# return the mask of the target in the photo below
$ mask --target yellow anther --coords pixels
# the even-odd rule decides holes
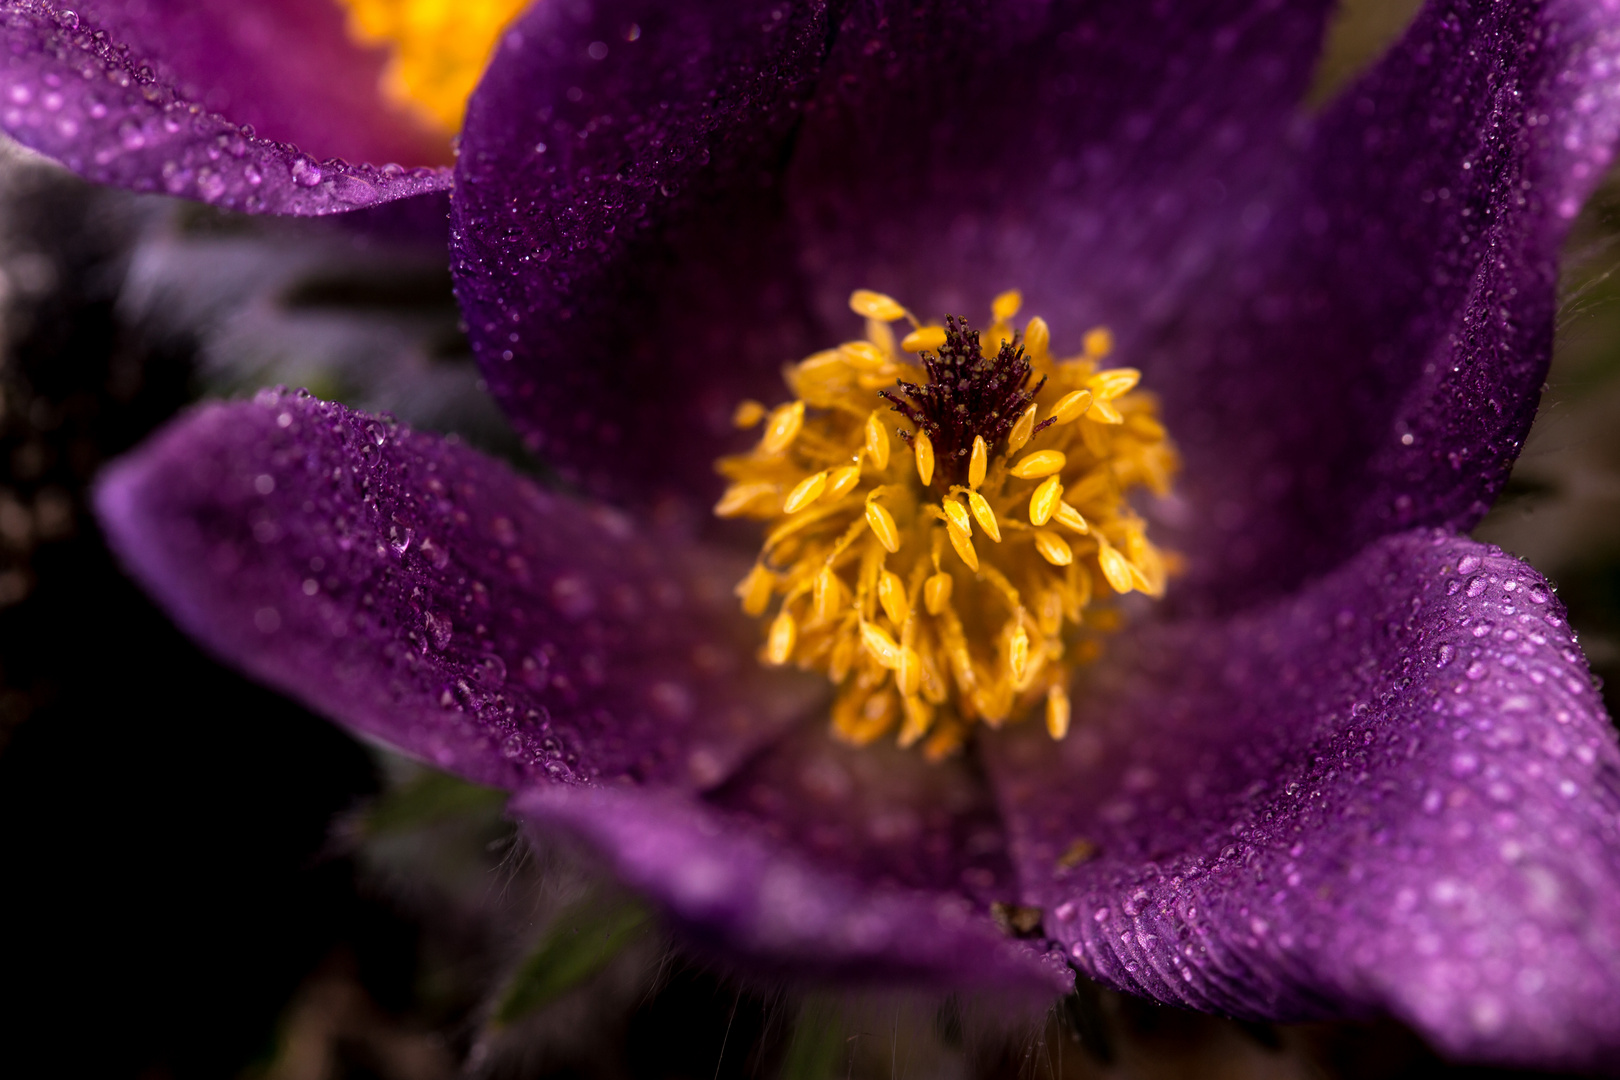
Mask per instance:
[[[898,553],[901,543],[901,535],[894,519],[887,509],[878,503],[869,501],[865,507],[865,518],[869,527],[880,543],[890,554]]]
[[[905,317],[907,313],[905,308],[890,296],[865,289],[854,291],[850,298],[850,309],[860,316],[885,322],[891,322]]]
[[[1071,707],[1069,697],[1061,685],[1055,684],[1048,689],[1045,717],[1047,730],[1052,740],[1062,740],[1069,730]]]
[[[815,502],[824,494],[828,485],[828,475],[825,470],[802,479],[792,490],[783,504],[783,513],[793,514]]]
[[[813,588],[813,600],[817,622],[827,622],[834,618],[842,606],[843,596],[843,587],[836,574],[830,566],[824,566],[817,576]]]
[[[875,469],[880,472],[886,470],[889,464],[891,447],[889,435],[880,410],[873,410],[866,422],[864,430],[864,445]]]
[[[1051,450],[1040,450],[1027,455],[1009,469],[1010,474],[1021,479],[1035,479],[1059,473],[1065,466],[1067,459],[1063,451]]]
[[[1052,520],[1082,534],[1090,533],[1089,525],[1081,514],[1072,506],[1065,502],[1059,502],[1052,516]]]
[[[777,408],[771,414],[760,444],[761,451],[769,455],[776,455],[785,451],[794,441],[802,429],[806,406],[804,401],[800,400]]]
[[[1038,405],[1031,403],[1023,412],[1010,430],[1008,438],[1008,450],[1009,454],[1018,452],[1028,443],[1033,434],[1038,410]]]
[[[1098,535],[1097,540],[1099,545],[1098,562],[1106,580],[1115,591],[1122,594],[1132,591],[1136,584],[1131,565],[1119,551],[1108,543],[1102,536]]]
[[[1017,314],[1022,305],[1022,293],[1018,290],[1009,290],[995,297],[992,303],[992,313],[995,321],[999,323],[1007,322]]]
[[[859,464],[852,464],[829,472],[827,489],[825,494],[828,499],[838,498],[852,490],[858,485],[861,477],[861,469]]]
[[[1008,649],[1008,659],[1009,667],[1015,682],[1021,682],[1028,670],[1030,645],[1029,636],[1023,625],[1019,624],[1011,634]]]
[[[869,622],[861,622],[860,629],[862,643],[878,663],[887,669],[894,670],[900,666],[902,654],[901,646],[881,628]]]
[[[1095,422],[1113,425],[1123,424],[1124,420],[1123,415],[1112,403],[1098,399],[1093,401],[1087,413],[1087,418]]]
[[[903,338],[900,346],[902,350],[913,353],[934,352],[940,349],[946,342],[946,331],[942,326],[930,325],[912,331]]]
[[[1027,354],[1034,358],[1043,358],[1048,354],[1050,347],[1050,328],[1043,318],[1036,316],[1031,319],[1027,325],[1024,336],[1024,346]]]
[[[879,601],[886,615],[897,629],[903,627],[910,614],[910,607],[905,587],[899,576],[891,571],[884,571],[879,579],[878,592]]]
[[[905,700],[905,721],[896,741],[903,748],[913,745],[926,734],[932,724],[934,716],[934,709],[929,703],[913,696],[907,696]]]
[[[924,586],[924,594],[925,608],[930,615],[939,616],[949,603],[952,594],[953,580],[949,574],[940,572],[929,577]]]
[[[984,481],[988,466],[988,446],[982,435],[976,435],[971,450],[969,469],[969,486],[976,490]]]
[[[1073,552],[1068,542],[1054,532],[1044,529],[1039,529],[1034,532],[1035,545],[1041,556],[1048,562],[1055,566],[1066,566],[1073,562]]]
[[[971,536],[971,520],[968,510],[957,499],[949,498],[942,501],[941,505],[950,526],[959,530],[966,536]]]
[[[972,570],[977,572],[980,566],[976,551],[971,541],[970,534],[960,528],[953,522],[947,522],[947,532],[950,542],[960,558]]]
[[[797,625],[792,615],[785,609],[780,612],[772,623],[767,639],[766,650],[766,661],[773,666],[784,666],[791,659],[797,638]]]
[[[1058,589],[1046,589],[1041,592],[1037,598],[1035,606],[1037,624],[1042,633],[1049,636],[1055,636],[1061,631],[1063,616],[1063,595]]]
[[[735,587],[734,594],[740,599],[742,608],[747,615],[758,617],[764,613],[768,605],[774,589],[775,576],[761,564],[756,563],[745,578]]]
[[[889,358],[878,346],[869,341],[856,341],[843,344],[839,351],[845,362],[859,370],[871,372],[880,370],[889,363]]]
[[[987,535],[994,541],[998,543],[1002,540],[998,522],[994,511],[987,500],[978,491],[970,491],[967,496],[972,515]]]
[[[1037,487],[1031,496],[1029,507],[1029,516],[1032,525],[1043,526],[1049,521],[1061,500],[1063,489],[1059,477],[1055,475],[1047,478]]]
[[[1099,359],[1110,354],[1113,349],[1113,335],[1107,327],[1098,327],[1087,332],[1084,337],[1083,344],[1086,356],[1091,359]]]
[[[919,430],[915,434],[913,440],[913,446],[918,474],[923,487],[927,487],[931,485],[935,467],[934,449],[931,440],[925,431]]]
[[[1108,401],[1128,393],[1140,382],[1141,372],[1132,368],[1115,368],[1099,372],[1088,380],[1088,385],[1099,399]]]
[[[921,680],[921,659],[916,650],[905,646],[901,651],[900,661],[895,671],[895,685],[902,695],[909,699],[917,694]]]
[[[1064,395],[1053,407],[1052,414],[1058,424],[1066,424],[1080,417],[1092,406],[1094,395],[1090,390],[1077,390]]]
[[[828,678],[835,683],[842,683],[848,676],[853,666],[859,650],[859,641],[857,635],[845,634],[838,638],[829,658],[828,665]]]
[[[715,506],[713,512],[719,517],[735,517],[775,502],[780,490],[776,484],[767,482],[751,482],[730,485]]]
[[[763,420],[767,411],[764,405],[757,401],[751,399],[740,402],[733,412],[732,421],[734,427],[740,430],[745,430],[753,427]]]

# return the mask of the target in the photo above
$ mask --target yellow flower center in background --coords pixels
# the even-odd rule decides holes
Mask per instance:
[[[957,319],[925,327],[891,297],[862,290],[852,295],[851,308],[866,319],[866,338],[814,355],[784,371],[794,399],[773,409],[749,400],[735,411],[739,428],[764,427],[760,441],[750,453],[721,459],[716,468],[731,482],[714,511],[721,517],[750,517],[769,524],[759,560],[736,590],[746,613],[770,619],[762,660],[823,672],[839,687],[831,717],[836,735],[862,745],[898,729],[897,740],[938,760],[958,750],[975,722],[997,726],[1028,714],[1043,698],[1046,727],[1055,740],[1068,731],[1070,669],[1098,652],[1097,633],[1114,627],[1119,616],[1097,598],[1136,590],[1156,598],[1165,591],[1166,563],[1126,499],[1135,487],[1165,494],[1178,464],[1151,396],[1136,390],[1139,371],[1100,366],[1112,347],[1108,330],[1091,330],[1079,355],[1057,358],[1045,320],[1033,318],[1020,335],[1010,324],[1022,302],[1016,291],[995,298],[991,324],[981,337]],[[902,320],[913,328],[897,343],[891,324]]]
[[[528,5],[529,0],[337,0],[348,13],[347,28],[351,39],[367,47],[387,46],[392,54],[383,74],[381,90],[386,100],[408,111],[429,126],[450,136],[460,130],[467,101],[481,76],[503,28]]]

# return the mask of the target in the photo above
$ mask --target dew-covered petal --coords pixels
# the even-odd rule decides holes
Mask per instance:
[[[761,970],[804,976],[914,983],[999,986],[1035,997],[1053,996],[1073,985],[1071,972],[1027,943],[1002,937],[987,917],[957,895],[863,883],[835,866],[822,865],[767,836],[749,818],[668,792],[622,787],[551,786],[522,791],[512,803],[513,812],[539,828],[567,830],[598,851],[619,878],[657,901],[684,934],[729,960]]]
[[[1620,749],[1559,604],[1542,578],[1500,550],[1441,532],[1418,530],[1386,538],[1291,598],[1229,620],[1150,626],[1109,645],[1108,658],[1074,688],[1075,722],[1066,740],[1054,746],[1041,732],[1019,731],[985,744],[1026,896],[1080,968],[1108,984],[1175,1004],[1251,1018],[1290,1019],[1394,1013],[1451,1054],[1495,1061],[1590,1067],[1620,1054],[1620,772]]]
[[[338,212],[449,187],[448,168],[408,168],[388,163],[410,145],[386,136],[390,128],[374,100],[366,112],[349,100],[360,92],[348,84],[370,76],[325,33],[312,31],[331,21],[320,0],[299,0],[291,5],[180,4],[172,0],[100,6],[110,23],[105,29],[90,12],[62,10],[46,0],[11,0],[3,8],[4,54],[0,63],[0,126],[10,136],[95,182],[180,196],[246,212],[315,215]],[[332,154],[373,155],[376,165],[349,165]],[[369,141],[343,137],[350,127],[371,133]],[[322,86],[338,97],[311,98],[310,86]]]
[[[1184,590],[1209,590],[1229,601],[1260,595],[1335,565],[1376,537],[1424,524],[1465,530],[1480,518],[1505,480],[1533,416],[1551,349],[1559,247],[1572,218],[1610,161],[1620,119],[1620,12],[1613,5],[1572,1],[1542,4],[1430,3],[1388,57],[1341,96],[1316,124],[1286,182],[1243,194],[1235,211],[1247,227],[1204,289],[1191,291],[1137,359],[1164,400],[1164,417],[1184,451],[1185,534],[1171,539],[1191,560]]]
[[[772,0],[680,5],[603,0],[577,4],[539,3],[507,33],[469,107],[452,211],[455,270],[471,339],[493,393],[505,404],[531,447],[566,475],[599,491],[653,493],[666,486],[718,495],[710,463],[727,443],[731,412],[740,396],[782,396],[779,364],[810,351],[793,253],[786,234],[777,175],[828,36],[822,4],[783,5]]]
[[[98,485],[97,508],[116,553],[181,626],[223,659],[348,726],[469,779],[509,788],[546,779],[628,778],[698,789],[723,781],[740,759],[799,717],[820,687],[762,669],[753,659],[754,631],[736,613],[730,586],[745,568],[715,563],[682,541],[615,513],[548,493],[496,461],[456,444],[301,395],[264,392],[254,402],[203,406],[112,467]]]

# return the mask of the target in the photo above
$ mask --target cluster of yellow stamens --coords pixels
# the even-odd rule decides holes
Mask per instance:
[[[386,46],[391,54],[383,74],[381,90],[387,100],[413,114],[428,127],[450,136],[460,129],[468,98],[479,80],[503,28],[528,5],[528,0],[337,0],[348,13],[347,30],[351,39],[367,47]]]
[[[1019,335],[1010,325],[1022,302],[1016,291],[995,298],[991,325],[979,336],[954,319],[945,326],[922,324],[891,297],[862,290],[852,295],[851,308],[866,319],[866,337],[811,356],[783,372],[794,399],[773,409],[749,400],[735,410],[739,428],[764,427],[753,451],[717,462],[729,485],[714,512],[769,522],[760,557],[736,591],[747,614],[771,617],[761,659],[824,672],[839,687],[831,718],[836,734],[859,745],[898,729],[898,742],[938,759],[956,751],[975,721],[996,726],[1029,712],[1044,697],[1046,726],[1055,740],[1069,730],[1069,669],[1097,652],[1096,631],[1111,628],[1118,614],[1094,601],[1104,593],[1163,595],[1167,567],[1126,498],[1137,486],[1165,494],[1178,463],[1150,396],[1137,390],[1138,371],[1100,366],[1112,347],[1107,329],[1091,330],[1079,356],[1054,357],[1048,325],[1034,317]],[[903,319],[912,327],[898,342],[891,325]]]

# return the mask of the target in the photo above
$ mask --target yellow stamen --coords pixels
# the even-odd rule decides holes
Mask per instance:
[[[905,317],[907,313],[905,308],[892,298],[884,294],[868,290],[855,290],[850,297],[850,308],[861,317],[887,322],[895,321]]]
[[[525,0],[337,0],[348,13],[347,31],[351,39],[366,47],[385,46],[391,51],[380,88],[386,100],[411,112],[424,124],[449,136],[460,129],[467,100],[482,73],[503,28],[529,4]]]
[[[1017,314],[1022,305],[1022,296],[1020,290],[1010,290],[995,297],[992,303],[992,312],[994,320],[998,323],[1007,322]]]
[[[987,443],[982,436],[976,435],[972,446],[969,469],[969,486],[975,490],[983,484],[987,473],[989,455]]]
[[[1100,359],[1110,354],[1113,349],[1113,337],[1111,331],[1103,327],[1091,329],[1084,337],[1083,344],[1086,358],[1093,360]]]
[[[934,449],[931,440],[925,431],[917,431],[914,435],[914,450],[918,475],[924,487],[931,486],[935,465]]]
[[[1066,456],[1063,452],[1055,450],[1040,450],[1025,456],[1009,470],[1012,475],[1021,479],[1037,479],[1061,472],[1066,464]]]
[[[766,415],[766,408],[760,403],[753,400],[744,400],[738,404],[733,414],[732,423],[738,430],[745,430],[753,427],[760,423]]]
[[[1135,369],[1103,369],[1097,361],[1113,347],[1105,331],[1088,335],[1084,353],[1055,356],[1048,325],[1030,318],[1021,341],[1011,324],[1020,298],[1013,292],[997,297],[978,352],[963,352],[966,330],[921,324],[892,297],[862,292],[850,304],[864,322],[864,339],[819,352],[783,371],[793,397],[771,409],[753,401],[738,407],[733,419],[759,435],[753,449],[717,463],[727,485],[715,513],[765,522],[763,555],[734,590],[744,611],[769,623],[760,656],[765,663],[823,672],[836,686],[830,721],[834,735],[859,746],[887,736],[935,761],[960,750],[978,723],[997,726],[1042,714],[1051,737],[1063,738],[1071,726],[1070,683],[1076,669],[1101,651],[1100,637],[1122,620],[1110,599],[1123,591],[1163,596],[1171,564],[1148,539],[1145,524],[1126,499],[1139,489],[1165,493],[1178,466],[1152,398],[1139,390]],[[1030,371],[995,384],[1010,394],[981,419],[929,396],[928,375],[912,352],[948,348],[968,401],[1016,362]],[[922,384],[921,398],[901,389],[910,406],[895,396],[896,382]],[[891,423],[908,445],[910,456],[893,452]],[[890,324],[903,318],[912,329],[902,340]],[[895,409],[873,400],[882,389]]]

